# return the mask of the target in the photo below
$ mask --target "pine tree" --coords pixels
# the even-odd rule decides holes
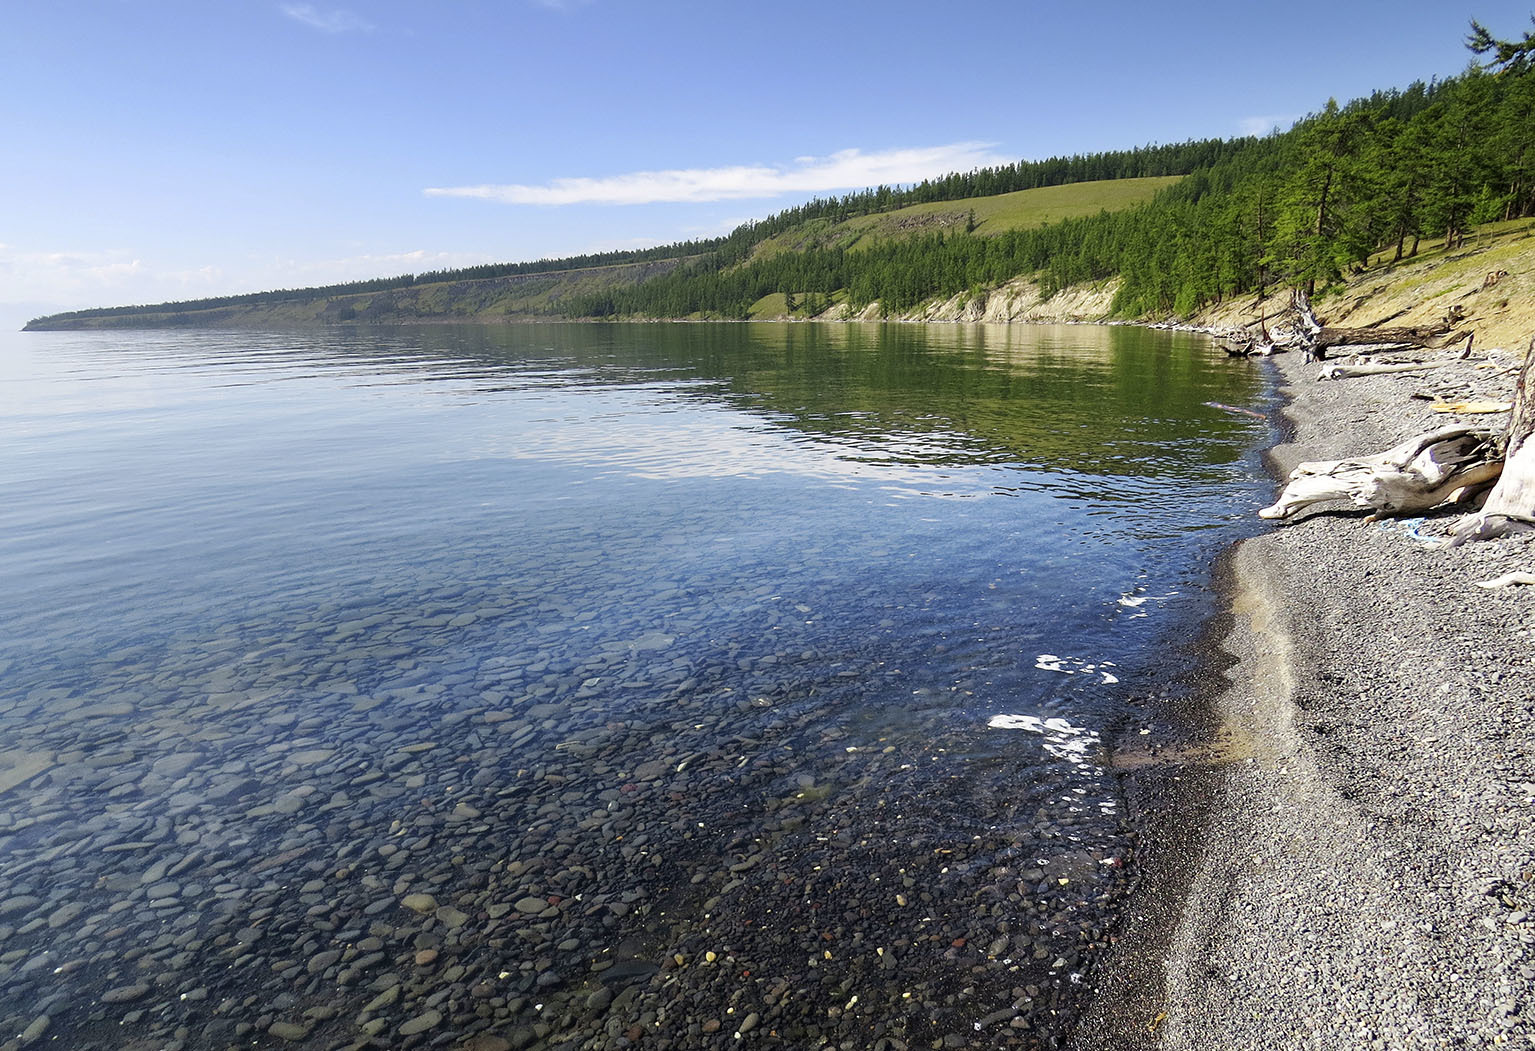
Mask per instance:
[[[1428,182],[1425,200],[1425,215],[1430,231],[1442,232],[1445,248],[1456,248],[1463,240],[1485,181],[1487,170],[1483,150],[1488,137],[1492,87],[1489,76],[1474,66],[1457,83],[1444,99],[1425,112],[1432,159],[1432,175]]]
[[[1329,100],[1327,107],[1303,126],[1298,142],[1300,161],[1286,187],[1276,224],[1276,244],[1269,260],[1293,281],[1303,285],[1308,295],[1314,295],[1318,283],[1336,280],[1345,266],[1368,259],[1367,231],[1355,210],[1364,193],[1367,172],[1360,159],[1370,122],[1368,114],[1357,110],[1342,112],[1335,100]]]

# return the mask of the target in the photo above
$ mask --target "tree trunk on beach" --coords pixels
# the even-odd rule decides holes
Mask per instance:
[[[1345,327],[1324,325],[1312,310],[1309,296],[1299,289],[1293,294],[1290,310],[1297,320],[1296,331],[1288,342],[1302,350],[1311,360],[1325,360],[1329,351],[1350,347],[1367,347],[1379,350],[1393,350],[1439,348],[1473,337],[1470,331],[1452,332],[1458,315],[1452,312],[1446,319],[1431,325],[1388,327],[1379,325],[1367,327]]]
[[[1502,475],[1479,513],[1465,517],[1455,528],[1453,543],[1458,544],[1471,540],[1489,539],[1535,528],[1535,338],[1531,339],[1516,386],[1510,422],[1506,436],[1505,466]]]
[[[1368,363],[1355,365],[1328,364],[1323,366],[1318,378],[1325,380],[1374,375],[1403,373],[1422,372],[1438,367],[1436,363],[1423,363],[1381,364]]]
[[[1283,519],[1312,504],[1342,499],[1379,512],[1398,513],[1428,510],[1453,498],[1460,499],[1481,491],[1499,477],[1503,462],[1495,456],[1493,433],[1457,425],[1414,438],[1381,454],[1335,461],[1304,462],[1295,469],[1276,503],[1259,511],[1260,518]]]
[[[1370,346],[1383,345],[1418,348],[1435,346],[1451,331],[1448,323],[1428,326],[1348,328],[1324,326],[1317,335],[1317,349],[1322,352],[1342,346]]]

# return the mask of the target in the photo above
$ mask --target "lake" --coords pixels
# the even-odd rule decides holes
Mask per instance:
[[[77,1048],[269,1046],[547,1048],[767,1046],[877,1048],[1050,1046],[1082,999],[1133,871],[1132,832],[1112,763],[1168,717],[1160,700],[1190,675],[1199,625],[1212,611],[1210,561],[1243,532],[1269,491],[1255,452],[1269,437],[1264,374],[1193,334],[1131,328],[776,324],[570,325],[258,333],[177,331],[4,334],[0,351],[0,1025]]]

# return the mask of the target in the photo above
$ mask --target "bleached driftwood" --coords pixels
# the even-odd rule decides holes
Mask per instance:
[[[1467,332],[1454,333],[1454,326],[1462,319],[1458,311],[1433,324],[1401,327],[1378,325],[1362,327],[1345,327],[1324,325],[1316,316],[1305,293],[1298,290],[1293,293],[1289,311],[1297,320],[1289,342],[1305,353],[1307,360],[1324,360],[1332,353],[1349,352],[1439,349],[1467,339],[1465,356],[1469,356],[1470,340],[1475,337]]]
[[[1531,339],[1516,383],[1509,424],[1505,434],[1506,452],[1506,467],[1480,512],[1468,516],[1456,525],[1451,542],[1456,546],[1470,540],[1492,539],[1513,533],[1535,530],[1535,339]]]
[[[1311,504],[1340,499],[1350,500],[1357,506],[1391,513],[1428,510],[1459,494],[1467,497],[1496,481],[1503,467],[1492,432],[1464,427],[1448,427],[1412,439],[1381,454],[1353,459],[1301,463],[1291,474],[1288,484],[1275,504],[1258,512],[1265,519],[1282,519]]]
[[[1367,363],[1349,365],[1333,363],[1324,365],[1318,376],[1318,380],[1332,380],[1352,377],[1398,373],[1406,373],[1427,371],[1438,367],[1438,363],[1407,363],[1389,364]]]
[[[1429,407],[1435,412],[1468,415],[1497,414],[1510,411],[1513,405],[1509,402],[1472,399],[1471,400],[1449,403],[1442,402],[1433,404]]]
[[[1513,571],[1493,579],[1474,582],[1480,587],[1490,589],[1496,589],[1519,585],[1535,585],[1535,573],[1524,571]]]
[[[1344,347],[1370,346],[1395,349],[1437,347],[1449,341],[1450,326],[1442,322],[1433,326],[1348,328],[1324,326],[1316,333],[1315,345],[1320,357]],[[1462,334],[1454,338],[1458,340],[1466,337]]]

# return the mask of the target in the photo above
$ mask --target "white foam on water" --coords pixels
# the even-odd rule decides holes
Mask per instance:
[[[1078,765],[1088,764],[1101,739],[1095,732],[1074,725],[1065,719],[1057,717],[1046,719],[1031,715],[1009,714],[997,714],[988,719],[988,727],[996,729],[1017,730],[1039,734],[1044,738],[1043,747],[1048,754]]]
[[[1036,659],[1035,669],[1071,675],[1078,674],[1096,674],[1101,676],[1105,684],[1114,684],[1120,681],[1117,676],[1106,670],[1116,666],[1113,662],[1107,661],[1095,664],[1076,658],[1063,658],[1053,654],[1041,654]]]
[[[1121,595],[1116,601],[1118,605],[1130,609],[1137,609],[1135,613],[1129,615],[1128,619],[1138,619],[1148,616],[1148,611],[1140,608],[1150,602],[1160,602],[1176,597],[1179,593],[1174,591],[1159,595],[1144,594],[1136,590]]]

